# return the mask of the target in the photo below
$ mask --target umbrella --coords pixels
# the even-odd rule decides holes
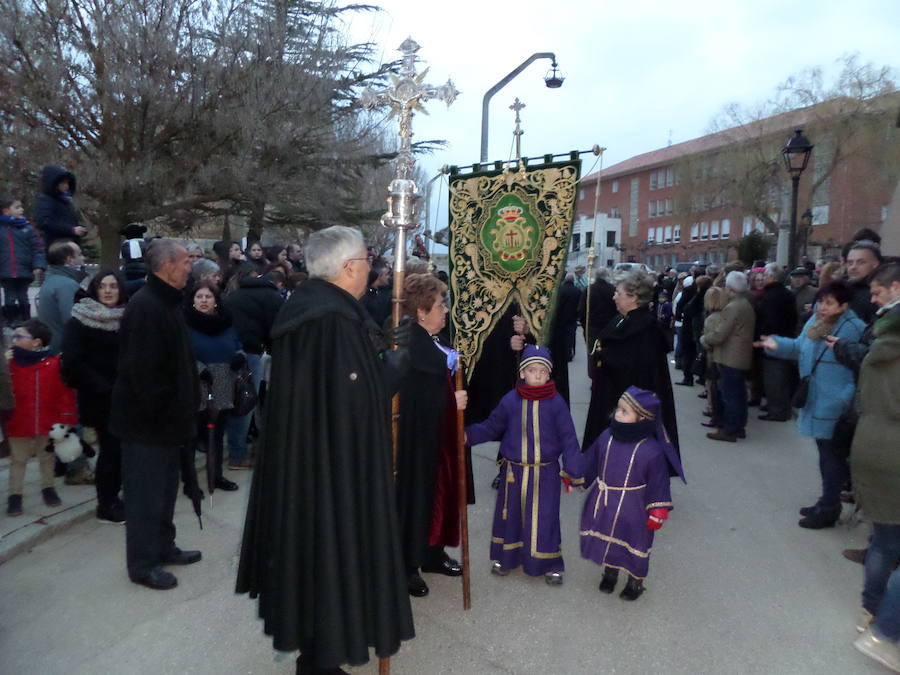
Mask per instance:
[[[203,529],[201,513],[201,502],[203,498],[203,493],[200,488],[194,458],[194,449],[193,445],[188,444],[181,447],[180,457],[182,480],[184,484],[184,494],[190,498],[201,529]]]
[[[212,495],[215,489],[216,478],[217,455],[218,449],[215,442],[215,436],[216,422],[219,412],[215,406],[215,400],[210,386],[210,390],[207,396],[207,402],[206,411],[207,421],[206,425],[207,431],[207,447],[206,470],[207,486],[209,494]]]

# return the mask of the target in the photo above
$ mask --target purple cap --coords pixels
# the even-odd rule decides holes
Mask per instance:
[[[543,365],[552,373],[553,369],[552,357],[550,351],[545,347],[533,345],[525,345],[519,367],[519,373],[527,366],[531,364],[536,363]]]
[[[662,404],[655,393],[631,385],[621,396],[642,418],[654,421],[656,425],[655,436],[663,447],[664,453],[673,470],[686,483],[682,466],[678,452],[675,448],[670,439],[663,423]]]

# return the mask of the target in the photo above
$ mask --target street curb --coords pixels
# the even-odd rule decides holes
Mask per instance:
[[[33,521],[25,523],[20,527],[0,537],[0,565],[23,553],[25,553],[54,536],[67,530],[73,526],[89,519],[96,513],[96,497],[74,504],[58,512],[38,518]]]

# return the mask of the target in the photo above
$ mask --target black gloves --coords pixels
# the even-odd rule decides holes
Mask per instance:
[[[211,385],[213,380],[212,374],[206,367],[199,372],[199,379],[204,383]]]
[[[410,323],[407,321],[402,321],[396,328],[392,328],[388,335],[389,349],[395,345],[401,349],[408,347],[410,336]]]

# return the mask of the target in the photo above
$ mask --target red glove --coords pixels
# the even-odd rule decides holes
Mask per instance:
[[[655,508],[650,510],[647,525],[647,529],[652,530],[660,530],[668,516],[669,510],[665,508]]]

